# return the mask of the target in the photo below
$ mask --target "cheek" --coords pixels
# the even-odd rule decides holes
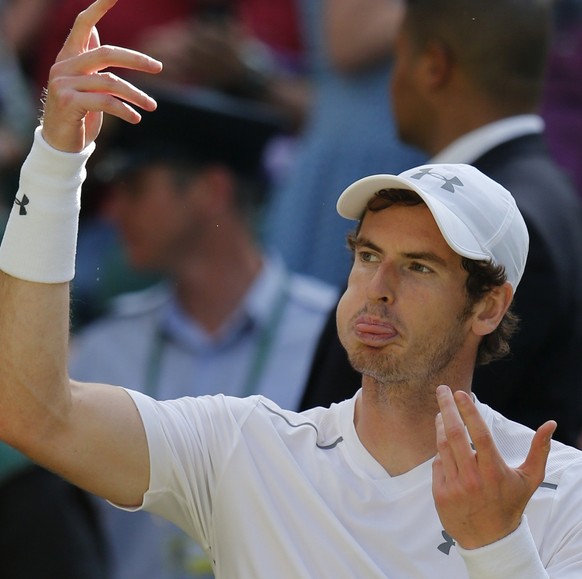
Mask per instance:
[[[339,300],[336,313],[336,324],[340,327],[342,320],[346,317],[347,299],[347,289]]]
[[[342,335],[347,333],[350,321],[358,310],[358,306],[354,290],[348,285],[348,287],[340,299],[338,303],[336,315],[336,324],[341,338]]]
[[[344,293],[339,302],[337,307],[336,314],[336,323],[337,331],[340,342],[345,348],[347,344],[346,342],[347,330],[347,320],[349,317],[347,314],[347,309],[346,294]]]

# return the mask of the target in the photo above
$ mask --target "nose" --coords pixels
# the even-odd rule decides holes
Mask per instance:
[[[398,276],[394,265],[384,261],[374,272],[368,283],[367,294],[370,301],[377,301],[390,304],[395,301],[398,282]]]

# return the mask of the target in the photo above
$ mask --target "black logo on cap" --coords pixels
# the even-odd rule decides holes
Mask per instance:
[[[19,211],[19,215],[27,215],[27,211],[26,206],[29,202],[29,198],[24,194],[21,200],[15,198],[15,204],[20,207]]]
[[[411,178],[419,180],[428,175],[432,176],[445,182],[444,183],[441,188],[450,192],[455,193],[455,187],[463,187],[464,185],[461,180],[457,177],[448,178],[441,174],[434,172],[432,168],[424,168],[419,170],[420,171],[411,177]]]

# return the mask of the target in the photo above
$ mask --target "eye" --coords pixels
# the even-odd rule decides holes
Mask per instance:
[[[416,262],[412,262],[410,266],[410,269],[416,272],[423,273],[432,273],[433,271],[431,268],[421,263]]]
[[[369,251],[363,249],[359,249],[357,253],[358,257],[359,260],[366,263],[373,263],[378,262],[378,257],[373,253]]]

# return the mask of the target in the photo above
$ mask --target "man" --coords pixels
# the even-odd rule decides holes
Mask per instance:
[[[280,128],[277,118],[261,107],[204,92],[157,86],[155,92],[158,108],[135,127],[126,123],[110,129],[104,159],[94,167],[111,186],[108,212],[120,231],[129,262],[136,270],[162,273],[164,282],[144,291],[123,295],[109,314],[81,332],[72,343],[70,374],[76,380],[120,384],[161,399],[221,393],[236,396],[262,394],[286,408],[298,409],[315,345],[329,310],[337,299],[337,291],[325,283],[289,272],[280,259],[263,253],[253,233],[264,190],[263,150]],[[200,549],[175,527],[143,513],[132,515],[106,506],[103,513],[113,560],[113,576],[125,579],[205,576],[209,567]]]
[[[432,155],[431,163],[470,163],[512,192],[528,226],[530,237],[529,261],[514,308],[521,321],[521,330],[511,342],[512,354],[501,361],[477,367],[472,387],[480,398],[510,418],[534,428],[549,417],[558,421],[557,439],[573,445],[582,429],[582,378],[579,365],[582,348],[582,206],[574,189],[549,155],[543,136],[543,123],[536,113],[544,80],[544,66],[549,42],[552,4],[549,0],[522,1],[411,0],[395,48],[395,68],[392,79],[392,101],[401,139]],[[357,387],[344,356],[333,340],[335,331],[331,318],[316,356],[307,395],[312,403],[326,404],[339,391],[348,396]],[[338,373],[342,378],[327,393],[329,373]]]
[[[99,48],[94,27],[116,0],[98,0],[79,16],[51,71],[43,121],[22,173],[21,185],[0,254],[0,437],[79,485],[129,510],[144,507],[177,523],[204,543],[218,577],[562,577],[579,575],[582,570],[581,502],[582,453],[550,440],[556,422],[546,422],[535,432],[507,420],[469,395],[474,361],[502,353],[513,320],[508,310],[522,274],[527,253],[527,229],[509,192],[468,165],[429,165],[394,176],[372,176],[349,187],[338,202],[340,214],[361,221],[352,242],[355,258],[348,287],[337,314],[340,334],[354,364],[363,373],[362,392],[345,403],[300,413],[283,410],[265,398],[198,397],[162,402],[122,388],[71,381],[67,376],[68,282],[72,273],[78,192],[86,159],[99,130],[102,110],[133,123],[140,119],[133,105],[152,111],[156,104],[140,90],[99,71],[114,65],[156,72],[161,65],[147,57],[115,47]],[[26,216],[19,213],[26,194]]]

